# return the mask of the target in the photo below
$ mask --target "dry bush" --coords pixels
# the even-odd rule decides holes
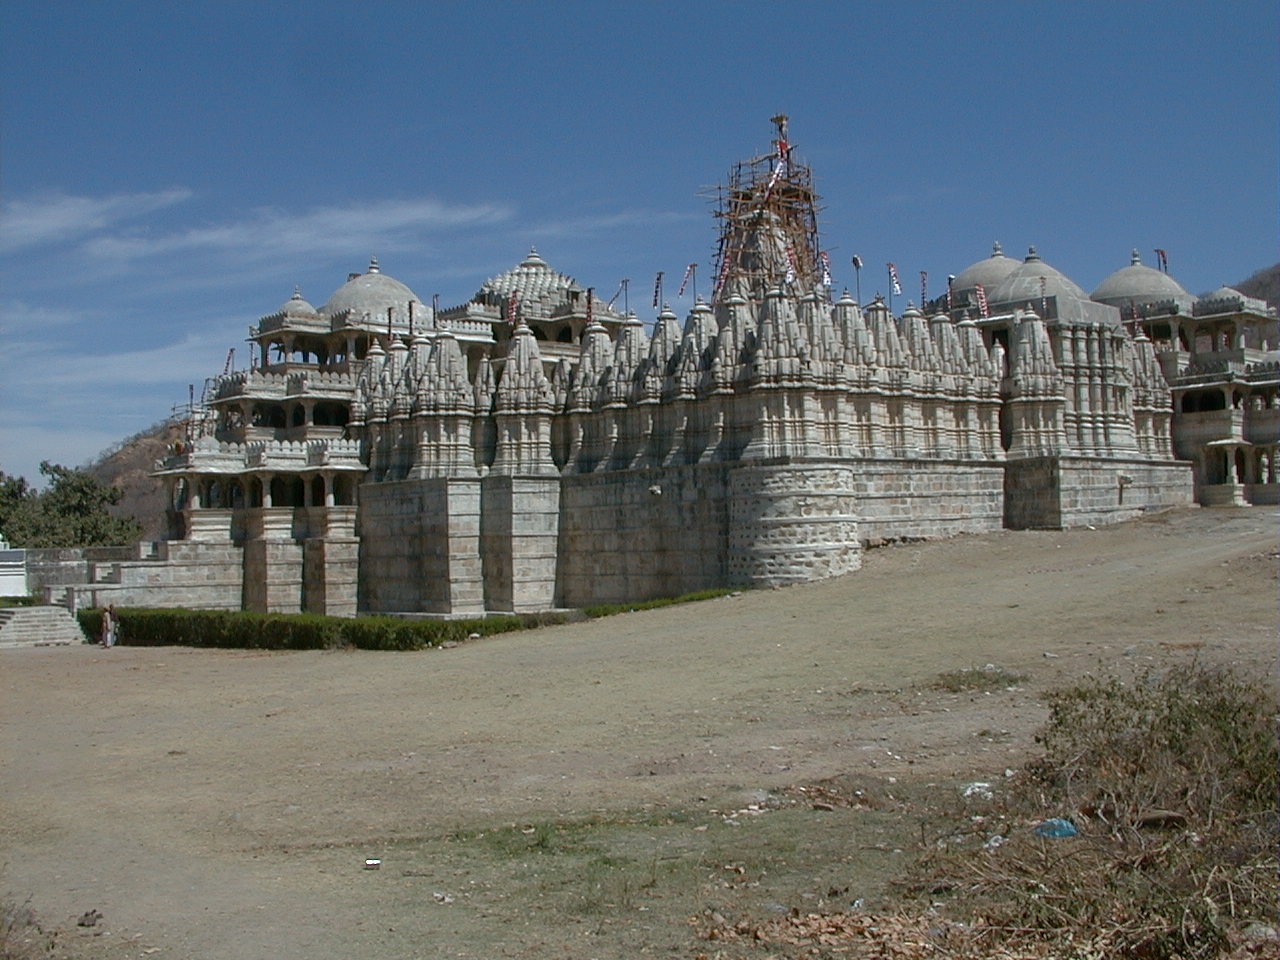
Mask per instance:
[[[54,945],[54,937],[40,927],[34,914],[26,903],[20,903],[8,897],[2,897],[0,901],[0,960],[34,960],[48,956]]]
[[[934,898],[945,895],[951,912],[964,913],[991,946],[1052,941],[1061,957],[1127,956],[1155,960],[1198,960],[1220,956],[1231,947],[1233,935],[1250,923],[1277,923],[1277,804],[1276,703],[1270,692],[1227,671],[1195,666],[1132,682],[1095,681],[1050,696],[1051,718],[1039,738],[1046,755],[1029,765],[987,815],[978,815],[918,865],[915,892]],[[1033,825],[1049,816],[1069,819],[1079,828],[1079,836],[1050,839],[1035,835]]]

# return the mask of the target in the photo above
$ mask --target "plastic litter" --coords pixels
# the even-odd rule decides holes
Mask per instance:
[[[1034,833],[1040,836],[1050,838],[1067,838],[1077,836],[1079,832],[1076,826],[1070,821],[1060,818],[1052,818],[1039,823],[1034,829]]]

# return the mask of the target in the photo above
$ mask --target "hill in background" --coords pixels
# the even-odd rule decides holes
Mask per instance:
[[[166,455],[171,445],[185,434],[181,421],[165,420],[122,441],[102,454],[84,469],[103,484],[118,488],[123,492],[122,500],[108,511],[116,516],[133,517],[141,522],[143,540],[160,540],[164,532],[167,497],[163,481],[150,475],[157,461]]]
[[[1259,270],[1247,279],[1234,285],[1236,289],[1248,296],[1264,300],[1271,307],[1280,309],[1280,263],[1270,267]]]

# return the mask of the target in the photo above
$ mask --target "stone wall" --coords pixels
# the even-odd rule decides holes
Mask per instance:
[[[1005,464],[1005,524],[1012,529],[1058,529],[1115,523],[1135,518],[1148,511],[1191,505],[1194,501],[1190,465],[1184,462],[1156,461],[1079,457],[1046,457],[1011,461]]]
[[[942,537],[1000,529],[1003,525],[1004,465],[1001,461],[965,461],[881,459],[858,461],[852,471],[853,489],[856,495],[860,537],[864,543],[879,539]]]
[[[728,582],[729,474],[735,465],[710,463],[661,468],[570,475],[563,480],[559,533],[560,553],[560,605],[572,607],[601,603],[637,601],[722,586]]]
[[[220,544],[184,541],[161,541],[143,546],[156,548],[146,559],[137,559],[138,551],[133,551],[134,559],[116,560],[87,560],[83,577],[77,583],[61,585],[46,584],[45,597],[48,602],[66,605],[74,610],[89,607],[122,606],[230,610],[242,609],[244,587],[244,558],[242,548],[229,542]],[[92,556],[96,551],[83,551]]]

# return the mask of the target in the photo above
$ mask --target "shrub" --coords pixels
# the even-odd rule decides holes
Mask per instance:
[[[971,843],[951,843],[921,860],[917,889],[933,895],[949,890],[959,898],[955,906],[978,920],[971,928],[1001,945],[1020,940],[1071,948],[1061,956],[1129,956],[1163,960],[1208,960],[1228,949],[1233,931],[1251,922],[1275,924],[1277,895],[1277,810],[1276,701],[1268,689],[1227,671],[1197,665],[1129,682],[1097,680],[1050,695],[1050,719],[1038,738],[1046,752],[1019,775],[989,816],[976,818],[969,828]],[[1041,839],[1030,826],[1048,817],[1071,820],[1080,835],[1062,839]]]
[[[626,610],[645,609],[723,595],[726,591],[705,591],[676,598],[594,608],[581,612],[574,611],[500,615],[462,620],[420,620],[381,616],[343,618],[309,614],[261,614],[246,612],[169,609],[118,608],[117,644],[136,646],[179,645],[209,647],[295,650],[352,647],[361,649],[395,651],[417,650],[450,642],[461,642],[474,635],[484,636],[569,622],[587,616],[601,616]],[[103,610],[93,607],[76,613],[82,629],[89,638],[101,636]]]

